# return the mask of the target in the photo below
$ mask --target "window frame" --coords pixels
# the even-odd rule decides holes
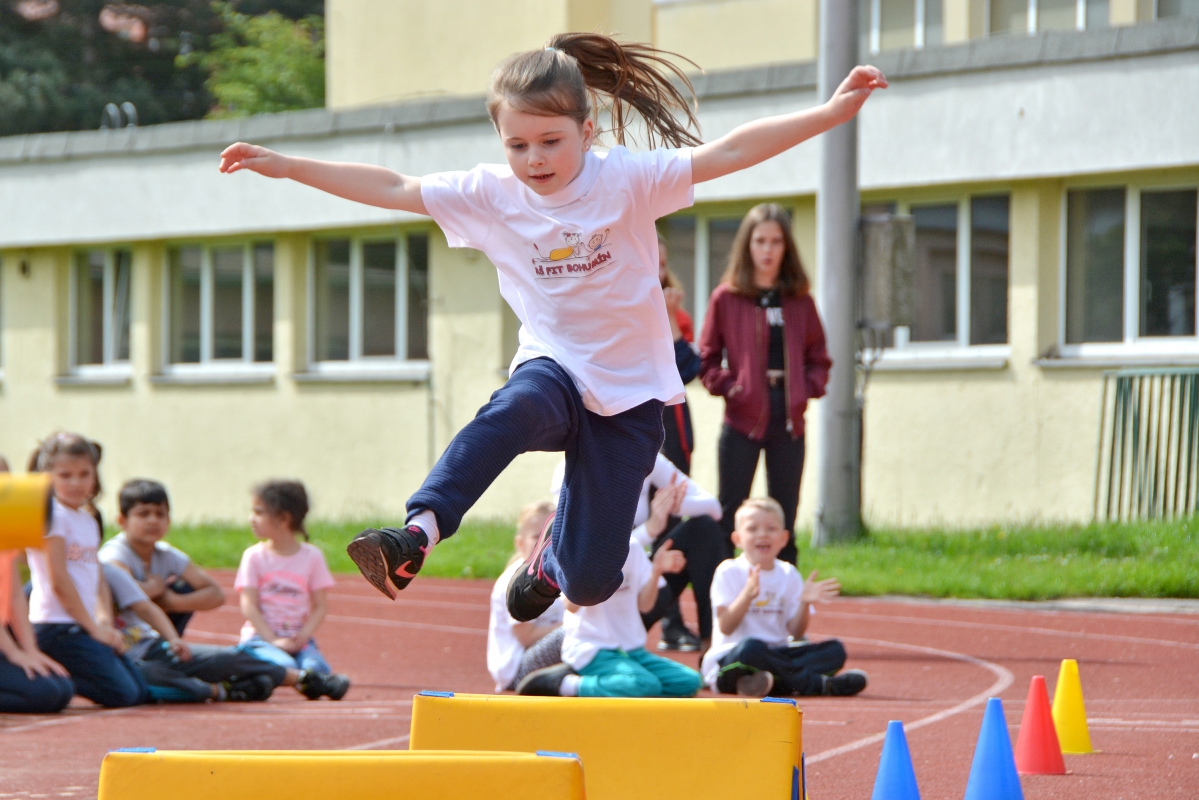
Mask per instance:
[[[270,244],[272,248],[272,293],[278,285],[275,256],[280,248],[275,237],[239,237],[232,239],[170,241],[163,250],[161,299],[162,317],[162,337],[159,369],[163,378],[183,381],[226,376],[229,380],[269,381],[276,372],[275,358],[278,354],[274,334],[274,325],[278,318],[278,303],[272,303],[272,361],[255,361],[255,297],[257,289],[254,271],[253,249],[256,245]],[[196,246],[201,249],[200,287],[200,362],[171,362],[173,327],[171,301],[171,251]],[[214,333],[213,308],[214,278],[213,249],[226,249],[241,248],[243,256],[242,273],[242,355],[240,359],[214,358]]]
[[[1059,243],[1057,356],[1063,360],[1126,363],[1144,359],[1184,358],[1188,361],[1199,361],[1199,219],[1197,219],[1196,298],[1196,334],[1188,336],[1140,336],[1141,242],[1141,194],[1145,192],[1194,189],[1199,194],[1199,178],[1192,173],[1185,176],[1148,180],[1113,177],[1068,181],[1061,191],[1059,217]],[[1066,343],[1067,290],[1068,200],[1069,192],[1121,187],[1125,190],[1125,206],[1123,256],[1123,276],[1122,339],[1118,342]]]
[[[408,341],[409,237],[422,234],[432,242],[432,228],[427,225],[394,228],[320,232],[310,237],[306,273],[306,302],[305,359],[307,374],[300,379],[317,380],[375,379],[380,380],[426,381],[430,374],[431,358],[408,359]],[[348,358],[344,360],[319,360],[317,337],[317,246],[321,241],[348,240],[350,249]],[[394,240],[396,244],[395,356],[381,356],[363,355],[364,273],[363,245]],[[427,262],[426,271],[431,274],[431,264]],[[431,263],[431,246],[428,258]]]
[[[1027,0],[1026,23],[1026,34],[1032,36],[1045,32],[1039,28],[1039,0]],[[1083,31],[1088,29],[1088,23],[1087,4],[1086,0],[1075,0],[1075,25],[1074,30]],[[992,5],[991,0],[985,0],[984,21],[988,38],[994,35],[1009,36],[1019,34],[1014,31],[1006,31],[995,33],[991,30],[991,17]],[[1108,27],[1109,22],[1105,21],[1102,26],[1095,25],[1090,28],[1095,29],[1101,27]],[[1154,6],[1156,11],[1156,1]]]
[[[881,45],[882,0],[868,0],[866,11],[869,16],[867,30],[867,47],[869,55],[877,55],[882,52]],[[912,0],[914,6],[913,49],[920,50],[926,48],[927,17],[927,0]],[[989,0],[987,0],[987,17],[989,21]]]
[[[68,375],[82,379],[127,379],[132,376],[133,362],[132,319],[134,271],[134,248],[130,243],[92,247],[76,247],[71,250],[68,271],[68,306],[67,357]],[[80,364],[78,348],[79,322],[79,302],[78,267],[81,257],[96,251],[104,252],[104,260],[102,284],[102,362],[98,364]],[[118,341],[116,336],[113,303],[116,291],[116,254],[119,250],[129,253],[130,267],[129,281],[130,350],[129,359],[121,360],[117,358]]]

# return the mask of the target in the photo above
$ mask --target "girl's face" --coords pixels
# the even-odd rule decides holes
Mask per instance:
[[[519,527],[514,538],[514,548],[522,559],[527,559],[535,547],[548,515],[538,515],[531,518]]]
[[[771,288],[777,283],[781,262],[785,252],[785,234],[779,223],[771,220],[759,223],[754,228],[750,237],[749,248],[754,270],[754,283],[760,288]]]
[[[84,456],[59,456],[53,463],[50,473],[54,495],[62,503],[71,509],[77,509],[85,504],[94,496],[96,487],[96,468],[90,459]]]
[[[256,537],[263,539],[278,540],[296,536],[289,526],[289,515],[276,513],[271,510],[261,499],[255,496],[252,501],[252,512],[250,518],[251,529]]]
[[[594,123],[589,119],[581,125],[571,118],[564,116],[541,116],[513,109],[502,102],[497,110],[497,126],[509,165],[518,179],[539,195],[549,195],[565,187],[581,173],[585,154],[592,144],[594,136]]]

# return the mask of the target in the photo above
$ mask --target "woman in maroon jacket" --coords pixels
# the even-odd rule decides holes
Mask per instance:
[[[804,456],[804,413],[809,399],[823,396],[831,362],[826,353],[825,337],[784,209],[776,204],[761,204],[750,210],[738,230],[722,282],[712,293],[701,339],[701,380],[711,393],[726,398],[726,410],[718,448],[719,497],[724,513],[722,524],[730,533],[735,511],[749,494],[761,451],[765,450],[768,493],[783,506],[790,541],[778,558],[795,563],[794,527]]]

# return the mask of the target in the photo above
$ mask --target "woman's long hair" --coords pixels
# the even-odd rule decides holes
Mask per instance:
[[[622,44],[610,37],[593,33],[562,33],[551,38],[545,49],[513,54],[494,71],[487,98],[487,108],[493,123],[498,125],[498,109],[502,102],[517,110],[541,116],[567,116],[582,124],[604,107],[610,112],[615,143],[622,145],[635,116],[640,116],[646,127],[647,144],[652,148],[661,143],[675,148],[702,143],[688,128],[698,129],[693,88],[685,73],[666,56],[692,62],[676,54],[659,51],[648,44]],[[690,105],[671,78],[683,84],[692,97]]]
[[[809,292],[810,283],[802,264],[798,250],[792,234],[790,216],[782,206],[774,203],[765,203],[753,206],[742,221],[733,242],[726,270],[721,281],[738,294],[756,296],[760,290],[754,282],[754,268],[750,250],[750,243],[755,227],[766,222],[774,222],[778,224],[783,234],[785,250],[781,261],[776,285],[782,296],[803,296]]]

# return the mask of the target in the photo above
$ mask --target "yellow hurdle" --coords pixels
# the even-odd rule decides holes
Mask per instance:
[[[772,699],[623,699],[522,697],[498,695],[470,695],[429,692],[414,697],[409,747],[413,751],[479,750],[564,751],[578,754],[586,770],[589,800],[659,800],[742,797],[757,800],[790,800],[805,797],[801,769],[801,713],[793,701]]]
[[[508,752],[308,751],[111,751],[101,765],[98,800],[157,800],[168,795],[174,800],[356,800],[363,798],[393,798],[397,800],[474,800],[485,797],[495,800],[527,800],[531,795],[556,800],[585,800],[582,764],[573,754],[536,754]]]
[[[50,492],[49,475],[36,473],[18,476],[0,473],[0,551],[40,547],[46,531]]]

